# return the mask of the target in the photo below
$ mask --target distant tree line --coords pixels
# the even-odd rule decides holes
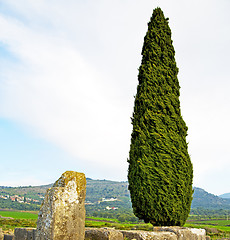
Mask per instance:
[[[222,209],[209,209],[201,208],[202,207],[198,208],[191,209],[189,219],[193,219],[212,218],[225,218],[229,217],[230,220],[230,210]]]
[[[27,204],[16,202],[16,201],[14,202],[9,199],[0,199],[0,208],[5,209],[23,210],[36,211],[38,211],[40,209],[40,205],[32,204]]]

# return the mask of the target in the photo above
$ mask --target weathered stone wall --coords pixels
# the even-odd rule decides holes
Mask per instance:
[[[177,237],[174,233],[170,232],[157,232],[139,231],[122,231],[123,235],[126,239],[145,240],[151,239],[152,240],[175,240],[179,239]]]
[[[124,239],[123,234],[119,231],[114,229],[108,228],[99,228],[101,229],[95,228],[86,228],[85,235],[85,240],[122,240]]]
[[[185,228],[181,227],[157,227],[159,228],[154,228],[153,231],[149,231],[127,230],[117,230],[109,228],[99,228],[101,229],[93,228],[86,228],[85,236],[85,240],[122,240],[126,239],[131,240],[182,240],[206,240],[210,239],[210,238],[206,236],[206,233],[204,229]]]
[[[14,233],[14,240],[35,240],[35,236],[36,230],[35,228],[15,228]]]
[[[149,231],[127,230],[117,230],[110,228],[85,228],[85,240],[125,240],[123,239],[132,240],[189,240],[210,240],[210,237],[206,236],[206,233],[204,229],[185,228],[181,227],[161,227],[157,228],[155,227],[153,231]],[[35,234],[36,229],[31,229],[15,228],[15,240],[35,240]],[[33,232],[33,234],[30,233]],[[71,240],[73,239],[69,238]]]
[[[186,228],[182,227],[154,227],[153,231],[149,232],[145,231],[120,231],[122,232],[124,237],[128,239],[145,240],[166,240],[164,239],[171,240],[206,240],[206,231],[203,229]]]
[[[36,240],[65,240],[69,239],[74,240],[84,240],[85,230],[85,206],[84,204],[86,192],[86,179],[84,174],[76,172],[71,171],[67,171],[55,182],[52,188],[48,189],[40,210],[38,217],[37,226]]]
[[[154,227],[153,230],[155,232],[171,232],[177,235],[179,240],[193,239],[196,240],[202,240],[206,239],[206,231],[203,229],[190,228],[180,227]]]
[[[14,240],[14,235],[4,234],[4,240]]]

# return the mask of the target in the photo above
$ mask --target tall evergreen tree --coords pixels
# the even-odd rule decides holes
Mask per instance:
[[[142,62],[139,70],[137,92],[135,98],[134,111],[132,121],[133,129],[128,162],[129,162],[128,178],[129,182],[129,187],[134,214],[140,219],[144,219],[145,222],[150,222],[154,225],[177,226],[183,226],[189,214],[192,198],[192,193],[193,169],[188,152],[186,139],[187,131],[187,127],[181,116],[179,97],[179,83],[177,78],[178,70],[174,57],[175,53],[171,38],[171,31],[169,27],[168,22],[160,8],[156,8],[153,12],[144,41],[142,52]]]

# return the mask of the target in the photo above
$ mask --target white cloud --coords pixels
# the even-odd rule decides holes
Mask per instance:
[[[229,26],[228,1],[179,1],[174,2],[167,0],[153,2],[149,0],[144,3],[131,0],[114,2],[106,0],[80,2],[72,1],[65,2],[56,0],[50,1],[9,0],[5,3],[6,9],[5,13],[0,15],[0,39],[15,58],[14,61],[0,59],[1,67],[0,114],[21,123],[35,135],[54,143],[75,157],[79,163],[84,161],[84,168],[101,168],[104,178],[125,179],[127,168],[126,160],[129,149],[131,128],[130,119],[133,109],[133,96],[136,92],[137,78],[137,69],[140,64],[143,40],[153,8],[161,6],[169,20],[175,47],[177,63],[180,70],[179,79],[181,87],[181,95],[182,113],[189,128],[189,152],[194,165],[195,175],[194,183],[198,186],[214,181],[208,173],[216,169],[221,172],[222,166],[229,167],[228,137],[230,132],[228,126],[230,116],[228,111],[229,95],[229,63],[228,58],[230,51],[228,44],[230,36]],[[210,191],[218,191],[213,187]]]
[[[1,114],[27,125],[37,135],[58,145],[82,161],[96,162],[100,165],[111,166],[111,170],[115,167],[119,168],[123,166],[123,179],[126,175],[126,159],[128,155],[129,138],[131,129],[129,115],[131,115],[130,102],[123,102],[124,98],[120,98],[121,90],[116,84],[112,84],[110,80],[111,76],[106,76],[99,72],[82,57],[75,45],[71,41],[67,40],[55,32],[56,35],[52,36],[46,32],[37,32],[21,23],[12,19],[7,19],[2,16],[0,20],[3,31],[0,36],[5,42],[9,44],[9,49],[22,61],[19,66],[12,66],[5,71],[8,78],[6,82],[1,86],[2,95],[1,100]]]

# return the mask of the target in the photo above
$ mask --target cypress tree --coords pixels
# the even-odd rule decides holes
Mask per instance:
[[[139,69],[138,80],[137,93],[135,97],[134,110],[132,120],[133,129],[131,137],[131,142],[128,162],[129,164],[128,175],[129,187],[134,214],[139,218],[154,225],[165,226],[183,226],[190,212],[193,190],[192,191],[193,169],[188,152],[186,139],[187,133],[187,126],[182,118],[180,109],[179,92],[180,87],[177,76],[178,70],[175,60],[175,53],[171,38],[171,31],[169,27],[168,22],[160,8],[156,8],[153,12],[144,41],[142,52],[142,61]]]

